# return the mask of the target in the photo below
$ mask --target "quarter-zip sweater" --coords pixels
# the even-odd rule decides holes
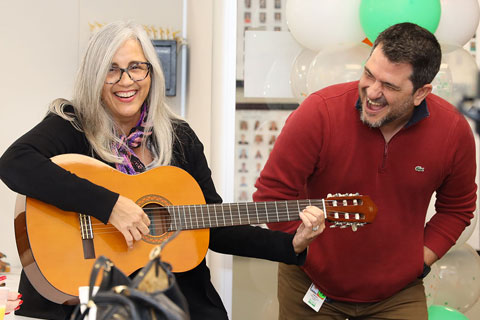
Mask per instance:
[[[351,229],[328,228],[311,243],[303,270],[326,296],[335,300],[355,302],[375,302],[390,297],[418,277],[423,271],[423,246],[429,247],[441,258],[452,246],[473,217],[476,201],[476,182],[475,144],[472,131],[467,121],[452,105],[432,93],[416,108],[409,122],[386,143],[379,128],[371,128],[361,122],[359,115],[358,81],[332,86],[311,94],[289,117],[256,184],[255,201],[286,199],[322,199],[329,193],[358,193],[370,196],[379,209],[374,222],[360,228],[355,232]],[[270,229],[294,232],[298,226],[297,222],[269,224]],[[435,214],[425,226],[427,208],[435,191]]]

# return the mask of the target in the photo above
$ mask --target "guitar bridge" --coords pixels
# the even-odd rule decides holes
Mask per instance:
[[[92,228],[91,219],[89,215],[83,214],[79,214],[80,225],[81,229],[82,244],[84,256],[85,259],[96,259],[95,252],[93,241],[93,232]]]

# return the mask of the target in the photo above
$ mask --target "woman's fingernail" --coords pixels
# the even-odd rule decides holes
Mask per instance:
[[[18,306],[22,305],[23,304],[23,300],[20,300]]]
[[[22,298],[22,294],[20,294],[17,296],[17,300],[18,299]]]
[[[1,275],[3,276],[0,276],[0,281],[6,280],[7,277],[5,275]]]
[[[13,310],[16,311],[20,309],[20,306],[18,306]]]

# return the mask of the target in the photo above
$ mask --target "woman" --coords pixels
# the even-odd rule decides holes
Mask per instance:
[[[72,101],[59,99],[53,102],[46,118],[12,145],[0,159],[0,177],[12,190],[54,205],[64,210],[85,213],[105,223],[110,223],[122,233],[129,246],[148,233],[150,221],[144,211],[130,199],[75,176],[51,162],[50,158],[58,154],[75,153],[94,157],[127,174],[135,174],[158,166],[169,165],[180,167],[192,175],[200,186],[207,203],[218,203],[222,200],[215,190],[203,150],[203,146],[188,124],[174,115],[164,101],[164,79],[156,52],[142,27],[131,22],[116,22],[106,26],[96,33],[90,41],[77,76]],[[209,248],[217,252],[263,258],[293,264],[301,264],[305,259],[307,245],[324,229],[324,221],[320,210],[309,207],[300,214],[302,222],[295,236],[250,226],[218,228],[211,230]],[[209,271],[204,260],[196,268],[176,275],[178,283],[189,304],[191,319],[228,319],[220,298],[210,282]],[[71,313],[72,307],[55,304],[43,298],[32,286],[23,272],[19,286],[24,298],[24,303],[18,314],[51,319],[64,319]],[[85,199],[99,199],[89,202]]]

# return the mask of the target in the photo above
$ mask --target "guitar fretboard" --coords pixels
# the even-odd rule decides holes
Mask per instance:
[[[168,212],[170,216],[170,221],[169,230],[183,230],[242,225],[299,220],[299,212],[307,206],[317,206],[322,207],[322,200],[308,200],[293,200],[269,202],[247,202],[216,204],[202,205],[172,206],[164,207]]]

